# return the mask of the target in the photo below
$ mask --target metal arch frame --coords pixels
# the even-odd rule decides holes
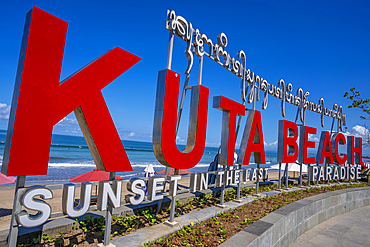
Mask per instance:
[[[265,92],[262,108],[267,109],[268,96],[269,94],[277,98],[282,100],[281,104],[283,117],[285,117],[285,102],[298,106],[297,113],[300,112],[302,122],[304,122],[305,113],[305,109],[321,114],[321,121],[323,125],[323,116],[329,116],[339,121],[340,129],[343,130],[342,126],[346,124],[345,114],[342,113],[342,107],[340,106],[338,111],[334,109],[325,108],[323,98],[320,98],[317,104],[304,99],[310,92],[305,92],[300,88],[301,97],[298,92],[295,96],[291,93],[293,87],[291,83],[286,84],[288,85],[285,91],[285,85],[280,86],[282,79],[280,79],[277,86],[268,83],[265,79],[246,68],[245,60],[246,56],[243,50],[239,51],[236,58],[231,56],[225,49],[227,46],[227,37],[224,33],[220,33],[217,38],[217,43],[214,44],[205,34],[200,33],[199,29],[194,29],[192,23],[187,21],[184,17],[177,15],[174,10],[167,10],[166,29],[170,31],[170,37],[176,35],[188,43],[185,52],[189,58],[186,74],[190,71],[193,63],[194,53],[189,52],[192,45],[198,58],[205,55],[242,79],[241,86],[242,99],[244,99],[243,93],[248,90],[249,84],[255,85],[258,79],[258,89]],[[259,93],[254,91],[250,91],[248,103],[252,103],[252,97],[256,96],[259,101]],[[209,45],[209,52],[205,51],[205,45]],[[168,57],[172,56],[172,51],[168,53]],[[224,57],[224,61],[220,62],[220,57]],[[171,63],[169,59],[167,63],[170,67]],[[245,81],[247,81],[247,85],[245,88]]]

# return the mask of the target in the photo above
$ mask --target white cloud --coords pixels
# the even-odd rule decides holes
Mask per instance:
[[[56,134],[62,134],[78,136],[82,136],[82,133],[79,127],[74,128],[72,127],[62,127],[58,125],[57,124],[55,129],[54,127],[53,133]]]
[[[350,134],[355,136],[358,137],[368,136],[370,134],[368,129],[363,126],[358,125],[354,125],[356,126],[352,127]]]
[[[131,137],[135,136],[135,132],[131,132],[131,134],[130,132],[128,136]]]
[[[176,136],[176,141],[179,142],[184,142],[186,141],[179,136]]]
[[[271,148],[269,149],[277,148],[277,145],[278,141],[274,141],[276,142],[268,143],[264,142],[265,149],[266,148]]]
[[[315,135],[311,134],[308,134],[308,139],[309,141],[313,141],[317,143],[319,142],[319,138]]]
[[[11,106],[4,103],[0,103],[0,119],[9,119],[10,110]]]
[[[355,125],[350,131],[345,133],[346,136],[350,136],[361,137],[363,141],[363,148],[369,150],[370,148],[368,141],[370,138],[370,132],[366,127],[358,125]]]
[[[57,123],[60,126],[72,126],[77,124],[77,122],[76,118],[69,118],[65,117]]]
[[[352,134],[350,132],[346,131],[347,132],[343,132],[344,136],[352,136]]]
[[[125,130],[121,128],[118,128],[117,131],[119,132],[120,138],[124,140],[128,140],[143,141],[148,142],[152,141],[151,134],[138,132],[131,130]]]
[[[220,142],[206,142],[206,146],[214,146],[219,147],[221,145]],[[240,146],[238,144],[235,146]]]
[[[62,132],[67,133],[79,134],[82,132],[78,129],[67,129]]]
[[[131,138],[136,137],[136,133],[132,131],[120,131],[121,135],[123,139],[133,139]]]

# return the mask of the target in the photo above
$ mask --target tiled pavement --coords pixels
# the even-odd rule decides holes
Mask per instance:
[[[358,209],[353,210],[328,220],[306,232],[298,238],[289,247],[314,247],[312,246],[321,247],[345,247],[370,246],[370,206],[366,206]]]

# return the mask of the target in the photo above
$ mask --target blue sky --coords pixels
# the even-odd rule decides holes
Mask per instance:
[[[165,69],[166,65],[169,31],[165,29],[166,10],[174,10],[216,43],[218,34],[224,32],[228,38],[227,50],[233,58],[239,50],[244,50],[247,55],[247,66],[275,86],[280,78],[292,83],[294,95],[298,87],[310,92],[309,100],[316,103],[321,97],[325,99],[325,105],[330,107],[335,103],[342,105],[347,116],[347,132],[355,134],[362,131],[362,126],[369,123],[360,119],[361,111],[357,109],[346,109],[350,102],[342,96],[353,86],[361,91],[364,97],[369,97],[370,65],[370,18],[368,14],[370,2],[366,1],[175,1],[4,1],[0,4],[2,12],[0,16],[0,129],[7,129],[7,113],[11,102],[25,18],[26,14],[34,5],[68,22],[68,28],[61,80],[68,76],[108,50],[118,46],[142,58],[142,60],[109,85],[102,91],[116,126],[122,139],[150,141],[152,133],[157,76],[159,70]],[[210,91],[207,136],[207,146],[218,146],[221,138],[221,111],[212,108],[213,96],[222,95],[241,103],[240,90],[240,79],[207,57],[204,56],[203,83]],[[285,119],[295,121],[296,107],[287,104],[286,118],[281,117],[280,100],[270,96],[267,110],[261,110],[262,101],[257,102],[257,109],[262,111],[264,138],[266,149],[276,150],[278,120]],[[186,43],[176,36],[172,69],[181,74],[181,82],[183,83],[187,59],[184,53]],[[70,114],[67,118],[54,127],[54,133],[74,135],[82,135],[74,116]],[[325,128],[320,128],[320,114],[307,112],[306,125],[317,127],[318,131],[330,129],[332,119],[325,116]],[[187,117],[189,105],[188,96],[178,136],[178,143],[183,145],[187,136]],[[196,84],[197,70],[195,65],[191,75],[190,84]],[[238,138],[239,143],[246,118],[244,116]],[[29,121],[38,121],[37,116]]]

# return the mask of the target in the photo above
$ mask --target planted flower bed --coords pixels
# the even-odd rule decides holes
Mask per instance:
[[[217,246],[246,227],[269,213],[274,211],[283,206],[300,199],[322,193],[339,189],[367,186],[366,182],[361,184],[339,185],[295,191],[287,193],[284,192],[278,195],[265,197],[228,212],[219,214],[209,220],[196,224],[192,223],[188,226],[184,226],[181,230],[168,237],[160,239],[154,242],[149,242],[142,246]],[[99,243],[103,242],[105,223],[104,218],[93,219],[93,217],[85,217],[76,219],[70,233],[60,233],[50,237],[45,234],[39,238],[17,246],[93,246]],[[151,208],[143,211],[136,215],[129,215],[117,217],[113,217],[111,236],[112,239],[129,234],[143,228],[152,226],[163,222],[169,218],[169,209],[161,210],[159,214],[155,215],[155,208]],[[177,200],[176,207],[176,216],[179,216],[214,205],[220,202],[219,195],[209,195],[204,194],[190,199],[182,203]],[[229,201],[236,198],[236,190],[231,190],[226,192],[225,197],[225,201]],[[241,192],[241,196],[247,196],[255,193],[255,188],[244,188]],[[266,192],[277,189],[276,185],[260,187],[260,192]]]
[[[217,246],[259,219],[276,210],[292,202],[308,197],[323,193],[340,189],[359,187],[368,186],[364,183],[359,184],[343,185],[335,185],[331,187],[315,187],[311,189],[299,190],[286,193],[284,192],[275,196],[268,196],[252,202],[246,205],[230,211],[221,213],[211,219],[197,224],[193,224],[184,227],[180,230],[168,237],[162,238],[154,242],[149,242],[143,245],[144,247],[151,246],[155,247],[160,246],[169,246],[173,247],[180,246],[184,246],[188,247],[193,246]]]

